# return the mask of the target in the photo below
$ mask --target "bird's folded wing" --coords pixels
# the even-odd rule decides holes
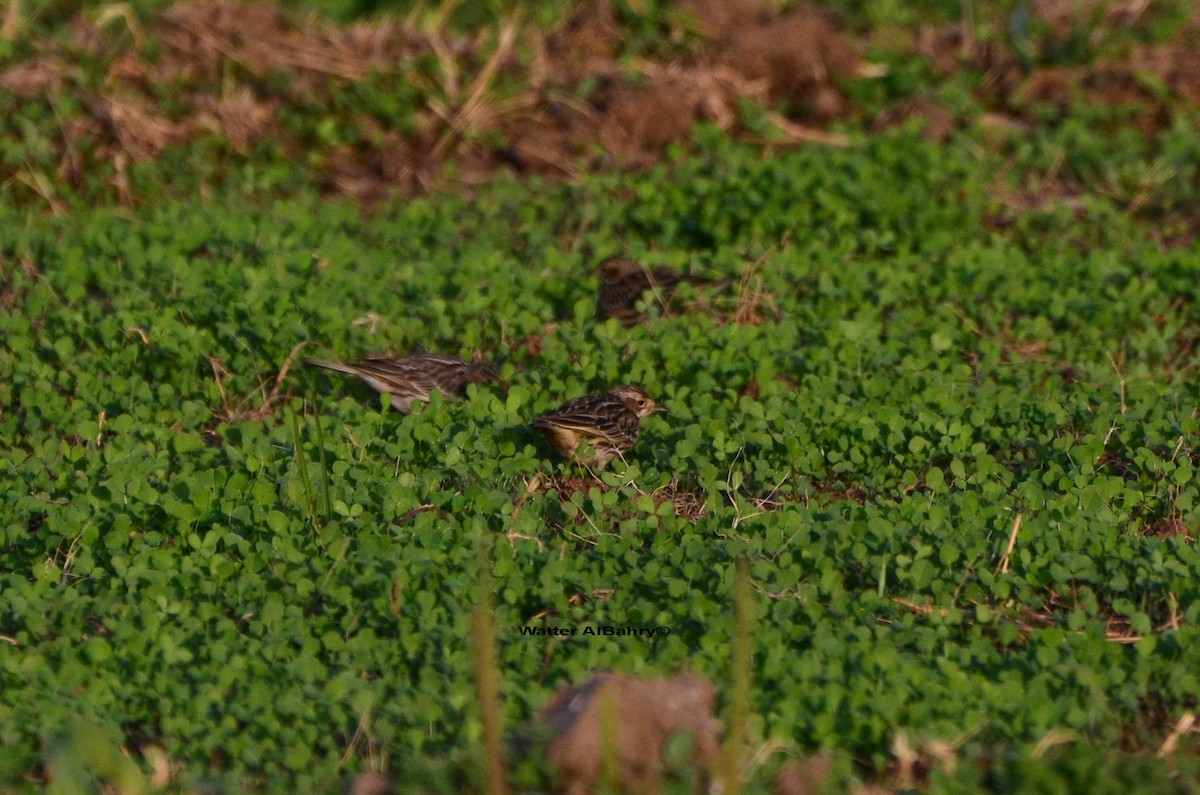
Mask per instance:
[[[620,428],[611,418],[588,412],[572,412],[544,416],[539,418],[533,423],[533,427],[542,428],[556,428],[570,430],[584,436],[600,439],[613,440],[620,440]]]

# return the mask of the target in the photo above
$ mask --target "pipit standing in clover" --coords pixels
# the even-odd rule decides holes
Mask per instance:
[[[586,467],[604,468],[614,457],[621,457],[632,448],[639,434],[641,420],[653,413],[664,412],[646,392],[636,387],[624,385],[603,393],[572,399],[553,411],[536,419],[531,427],[541,430],[549,443],[563,456],[576,459]],[[591,454],[583,457],[576,456],[580,445],[585,442],[591,447]]]
[[[610,317],[616,318],[624,325],[633,325],[645,319],[645,314],[638,309],[638,302],[647,290],[655,289],[659,291],[664,302],[669,301],[680,284],[685,283],[703,286],[721,287],[729,284],[729,280],[719,281],[704,277],[681,273],[669,267],[661,265],[648,270],[631,258],[620,256],[613,256],[601,261],[596,270],[600,283],[596,313],[597,319],[604,320]]]
[[[384,356],[368,357],[358,362],[344,363],[315,359],[306,359],[307,364],[357,376],[377,391],[389,395],[394,409],[409,414],[415,401],[428,402],[430,393],[438,390],[447,396],[465,396],[468,384],[481,384],[497,380],[500,374],[498,368],[489,361],[468,361],[445,355],[424,353],[400,357]]]

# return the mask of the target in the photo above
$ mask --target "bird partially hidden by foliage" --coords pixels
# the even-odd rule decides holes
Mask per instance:
[[[549,443],[563,456],[576,459],[585,466],[603,468],[615,457],[621,457],[632,448],[639,434],[641,420],[653,413],[666,411],[640,388],[624,385],[604,393],[575,398],[533,422],[532,427],[541,430]],[[589,443],[591,453],[582,457],[576,455],[582,442]]]
[[[729,280],[720,281],[704,277],[682,273],[666,266],[658,266],[648,270],[634,260],[624,256],[613,256],[601,261],[596,270],[600,283],[596,312],[597,319],[602,320],[612,317],[617,318],[624,325],[633,325],[645,319],[645,314],[638,309],[638,303],[645,292],[652,289],[657,290],[664,302],[670,301],[679,285],[685,283],[702,286],[721,287],[729,285]]]
[[[468,384],[482,384],[497,380],[500,375],[498,367],[487,361],[469,361],[446,355],[424,353],[400,357],[384,356],[368,357],[355,363],[344,363],[315,359],[306,359],[307,364],[357,376],[377,391],[389,395],[394,408],[403,413],[410,413],[415,401],[428,402],[430,393],[438,390],[447,396],[465,396]]]

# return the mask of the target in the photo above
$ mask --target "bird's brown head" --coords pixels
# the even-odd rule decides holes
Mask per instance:
[[[666,412],[665,408],[658,406],[652,398],[640,388],[624,385],[611,390],[611,393],[623,401],[627,408],[639,418],[643,418],[657,412]]]
[[[610,284],[618,282],[642,270],[641,266],[635,261],[627,257],[617,255],[607,258],[598,265],[596,271],[602,282]]]

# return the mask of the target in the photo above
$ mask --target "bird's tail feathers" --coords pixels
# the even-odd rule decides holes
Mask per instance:
[[[305,364],[343,373],[353,375],[359,375],[358,371],[354,366],[338,362],[333,361],[310,358],[304,360]]]

